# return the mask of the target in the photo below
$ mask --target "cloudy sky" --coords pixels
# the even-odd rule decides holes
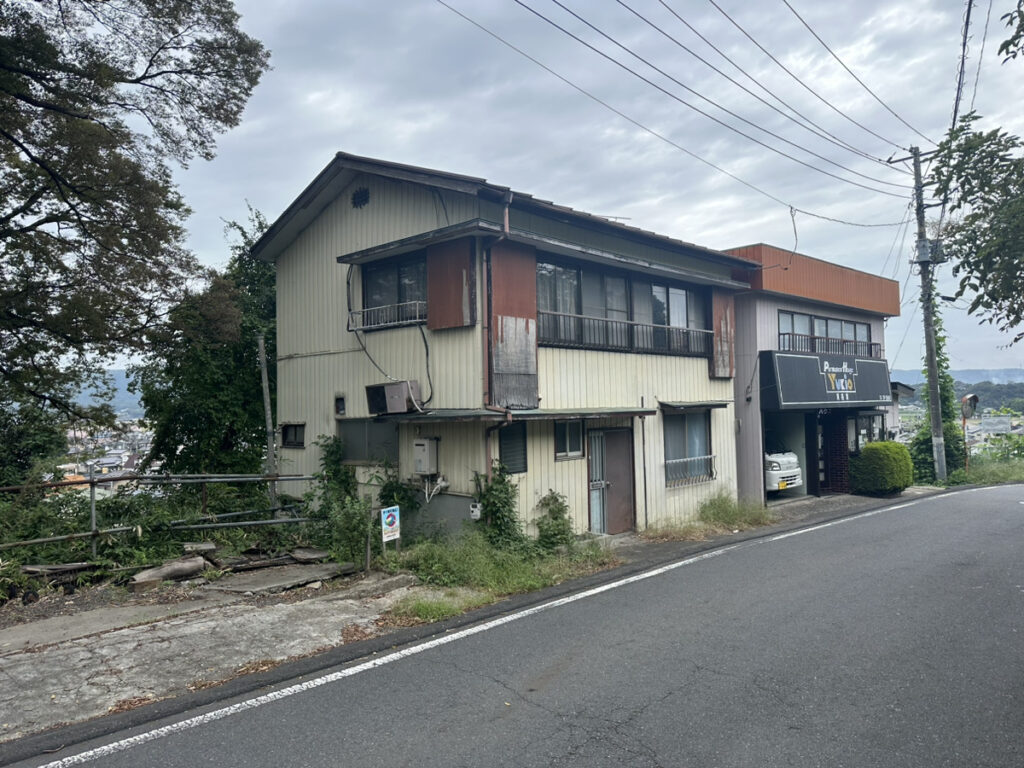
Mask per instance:
[[[272,50],[272,67],[251,99],[241,125],[220,139],[218,158],[180,172],[179,184],[193,210],[190,245],[205,263],[220,267],[227,261],[222,219],[244,220],[246,199],[273,221],[338,150],[475,176],[542,198],[716,249],[762,241],[898,280],[904,288],[902,316],[888,321],[886,355],[894,368],[919,368],[923,350],[917,279],[909,265],[914,225],[871,227],[834,223],[817,215],[862,225],[902,223],[910,212],[909,164],[878,162],[906,156],[910,145],[929,151],[949,127],[955,94],[965,5],[954,0],[761,0],[559,0],[444,0],[333,0],[239,0],[243,28]],[[995,49],[1008,34],[999,18],[1013,7],[1010,0],[977,0],[973,12],[961,113],[975,106],[985,125],[1024,135],[1024,60],[1003,64]],[[943,307],[952,367],[1024,367],[1024,345],[1006,348],[1007,337],[967,316],[962,303]],[[940,268],[940,293],[952,294],[955,287],[948,264]],[[848,73],[825,45],[861,80]]]

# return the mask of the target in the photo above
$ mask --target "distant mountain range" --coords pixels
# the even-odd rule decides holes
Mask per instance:
[[[951,369],[950,374],[954,380],[968,384],[974,384],[986,381],[996,384],[1002,384],[1024,382],[1024,368],[1011,368],[1009,369]],[[902,369],[893,369],[890,377],[892,381],[897,381],[912,386],[926,382],[922,370]]]
[[[113,396],[109,402],[113,410],[122,419],[138,419],[145,415],[138,396],[128,391],[128,377],[125,369],[109,369],[108,371],[114,386]],[[93,404],[95,391],[87,388],[78,396],[78,402],[85,404]]]

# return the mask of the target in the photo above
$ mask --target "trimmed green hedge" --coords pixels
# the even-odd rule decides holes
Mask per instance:
[[[914,476],[913,465],[910,454],[906,446],[893,442],[874,442],[864,445],[859,455],[850,457],[850,472],[851,492],[869,495],[886,495],[899,493],[912,484]]]

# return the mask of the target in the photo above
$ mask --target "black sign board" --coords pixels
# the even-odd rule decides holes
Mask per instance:
[[[887,364],[885,360],[861,358],[843,355],[811,354],[771,351],[761,351],[759,357],[762,410],[799,410],[825,408],[862,408],[866,406],[883,406],[891,404],[892,400]]]

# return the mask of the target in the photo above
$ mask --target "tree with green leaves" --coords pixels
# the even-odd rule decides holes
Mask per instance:
[[[1018,0],[1015,10],[1001,17],[1011,31],[1011,36],[1001,43],[998,49],[998,53],[1005,56],[1004,62],[1016,57],[1021,54],[1024,47],[1024,0]]]
[[[63,423],[57,414],[33,401],[21,403],[12,400],[0,393],[0,487],[11,486],[24,483],[31,472],[43,462],[51,459],[54,463],[67,449],[66,434]]]
[[[0,307],[0,382],[17,402],[33,401],[72,415],[84,415],[73,395],[85,384],[98,385],[106,359],[141,348],[147,331],[159,325],[199,268],[182,244],[187,207],[173,184],[170,162],[185,166],[193,157],[212,158],[216,135],[238,124],[246,102],[269,63],[264,46],[238,29],[238,16],[229,0],[4,0],[0,5]]]
[[[232,240],[230,262],[222,275],[212,271],[204,288],[191,292],[171,310],[167,322],[147,332],[145,361],[132,369],[133,386],[139,394],[154,436],[147,462],[160,461],[164,469],[176,472],[245,473],[261,471],[266,447],[262,388],[257,356],[257,334],[265,334],[272,386],[274,380],[275,294],[274,265],[254,259],[248,250],[268,225],[263,216],[250,207],[247,225],[229,221],[225,229]]]
[[[965,466],[966,448],[960,422],[960,407],[956,396],[954,381],[949,371],[949,359],[946,349],[946,340],[941,315],[936,311],[934,315],[935,333],[935,349],[939,383],[939,393],[947,472],[952,472]],[[931,427],[926,421],[920,427],[912,439],[909,449],[914,467],[914,480],[919,483],[935,481],[935,474]],[[930,396],[927,386],[921,389],[921,398],[926,412],[929,408]]]
[[[954,276],[961,278],[956,296],[969,296],[969,313],[978,314],[1004,332],[1012,333],[1014,343],[1024,338],[1024,331],[1020,329],[1024,314],[1024,201],[1024,146],[1019,138],[999,129],[981,131],[974,129],[979,116],[972,112],[962,117],[939,146],[930,179],[935,186],[935,196],[949,201],[951,220],[942,233],[944,253],[952,259]]]

